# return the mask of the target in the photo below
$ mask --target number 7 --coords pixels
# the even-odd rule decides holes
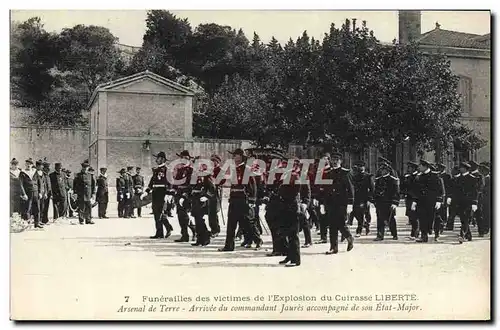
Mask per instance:
[[[125,302],[128,302],[130,297],[131,296],[125,296]]]

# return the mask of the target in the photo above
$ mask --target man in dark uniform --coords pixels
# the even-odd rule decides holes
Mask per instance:
[[[299,230],[301,226],[301,218],[305,216],[310,200],[310,187],[307,181],[303,183],[299,182],[300,174],[300,168],[299,171],[292,170],[290,182],[281,184],[278,190],[278,194],[281,200],[282,206],[282,210],[280,214],[282,221],[283,234],[286,240],[288,249],[287,248],[286,258],[278,263],[282,264],[287,264],[287,266],[299,266],[301,263],[300,253]]]
[[[175,180],[184,180],[184,183],[174,185],[175,192],[175,200],[178,220],[181,230],[181,237],[174,242],[189,242],[189,238],[188,227],[192,232],[194,241],[196,238],[195,226],[190,221],[189,215],[188,213],[190,209],[190,193],[191,187],[190,183],[193,172],[191,161],[193,159],[190,155],[188,150],[184,150],[179,154],[177,154],[178,158],[186,160],[186,164],[180,164],[176,169]]]
[[[441,222],[441,233],[443,232],[447,224],[448,216],[448,209],[449,207],[448,198],[451,198],[452,190],[452,179],[450,174],[446,173],[446,166],[441,163],[435,165],[438,171],[438,175],[439,175],[443,183],[444,187],[444,196],[443,203],[441,207],[438,212]]]
[[[471,167],[468,163],[462,162],[459,167],[461,174],[457,179],[456,183],[454,196],[457,209],[457,214],[460,218],[461,224],[461,228],[459,238],[459,243],[463,243],[465,238],[470,242],[472,239],[469,223],[470,224],[472,213],[477,210],[479,191],[479,183],[476,177],[470,174],[469,171]]]
[[[43,206],[42,223],[47,224],[49,223],[48,213],[51,197],[52,199],[52,190],[51,183],[49,175],[50,171],[50,164],[45,158],[43,161],[43,166],[42,173],[43,171],[45,185],[46,195],[43,200]],[[53,207],[54,209],[54,204]]]
[[[106,175],[107,169],[105,168],[100,168],[100,173],[97,179],[97,189],[96,196],[98,204],[98,215],[99,219],[107,219],[106,213],[109,200],[108,184],[107,177],[107,173]]]
[[[442,206],[443,188],[439,176],[431,171],[430,162],[424,160],[420,160],[419,169],[419,174],[417,180],[417,193],[416,200],[412,204],[412,210],[416,210],[416,211],[420,226],[421,238],[416,240],[416,242],[428,242],[428,236],[432,231],[434,223],[436,212]],[[438,241],[439,235],[439,230],[435,231],[435,241]]]
[[[18,162],[14,157],[10,164],[10,217],[15,213],[22,215],[21,202],[27,199],[26,193],[25,193],[19,177],[20,173],[18,166]]]
[[[326,195],[325,189],[327,189],[326,185],[318,184],[317,187],[317,191],[316,193],[318,197],[319,207],[318,218],[319,216],[320,234],[320,240],[314,243],[317,244],[326,244],[327,240],[328,232],[330,224],[328,217],[327,218],[325,207],[320,205],[325,205],[324,199]],[[316,176],[321,175],[322,180],[326,179],[332,170],[331,160],[331,156],[329,152],[325,152],[322,157],[322,158],[326,163],[324,167],[322,168],[317,167],[317,171]]]
[[[232,153],[234,161],[236,165],[236,182],[231,181],[231,188],[229,197],[228,220],[225,246],[218,251],[234,251],[234,241],[236,228],[239,223],[243,230],[252,241],[259,241],[258,247],[260,247],[262,241],[258,234],[258,230],[254,222],[255,218],[254,210],[257,197],[257,189],[255,179],[250,176],[248,182],[243,182],[244,175],[247,168],[245,162],[246,161],[243,150],[238,148]]]
[[[73,182],[73,190],[77,196],[79,220],[79,224],[94,224],[91,218],[92,205],[95,200],[96,183],[92,175],[88,171],[90,165],[87,159],[81,164],[82,168],[81,172],[77,173]]]
[[[441,206],[436,212],[434,223],[434,231],[438,231],[436,233],[436,237],[438,237],[443,233],[445,224],[447,218],[443,219],[441,215],[441,211],[446,204],[446,192],[445,188],[444,179],[440,176],[441,172],[437,170],[439,169],[437,164],[430,164],[431,172],[437,176],[438,176],[441,187],[441,191],[443,192]]]
[[[214,198],[216,192],[216,188],[211,177],[207,175],[205,176],[198,176],[195,183],[192,185],[190,197],[191,201],[191,213],[195,220],[196,242],[190,245],[195,246],[205,246],[210,244],[210,233],[207,228],[204,217],[209,205],[209,200]],[[203,166],[202,171],[206,170],[206,166]]]
[[[168,220],[168,217],[164,215],[164,207],[166,202],[173,198],[174,191],[171,184],[168,180],[168,170],[166,162],[167,162],[166,156],[164,152],[160,152],[152,155],[156,158],[157,167],[153,168],[152,176],[145,191],[140,197],[142,199],[151,192],[152,196],[152,208],[154,216],[156,230],[154,235],[149,238],[156,239],[168,238],[171,234],[173,228]],[[164,234],[164,226],[166,230],[166,234]]]
[[[391,175],[393,169],[386,163],[382,163],[379,169],[380,176],[375,179],[374,200],[376,209],[377,219],[377,236],[374,241],[382,241],[384,238],[386,222],[388,224],[393,240],[398,240],[396,221],[395,218],[396,209],[399,204],[400,192],[399,179]]]
[[[357,218],[358,225],[356,231],[356,237],[360,237],[363,228],[364,226],[367,236],[369,232],[370,221],[368,219],[364,219],[366,213],[369,212],[370,204],[373,200],[374,184],[372,176],[364,171],[366,165],[364,161],[358,161],[354,163],[353,170],[354,174],[352,178],[354,189],[354,198],[353,209],[351,213],[353,218]]]
[[[330,229],[330,250],[325,253],[330,254],[334,254],[338,253],[338,233],[341,232],[342,236],[346,238],[348,242],[347,251],[352,250],[354,240],[346,224],[347,218],[347,205],[353,203],[354,194],[354,190],[349,170],[341,167],[341,153],[336,152],[331,154],[331,165],[332,169],[326,175],[326,180],[332,180],[330,183],[324,186],[322,201],[320,208],[323,209],[328,221]]]
[[[484,180],[484,184],[480,193],[479,202],[478,208],[481,209],[481,213],[483,218],[483,229],[482,233],[479,233],[479,237],[483,237],[484,235],[489,233],[490,228],[491,224],[491,185],[490,168],[484,164],[480,164],[479,169],[482,175]]]
[[[412,210],[411,206],[414,201],[416,201],[417,191],[417,186],[416,182],[418,173],[418,164],[412,160],[407,163],[407,172],[404,176],[403,181],[401,184],[401,191],[405,199],[405,214],[408,218],[411,228],[410,236],[409,239],[414,240],[419,236],[419,225],[416,210]]]
[[[314,163],[309,169],[309,178],[311,194],[311,201],[308,211],[311,217],[311,221],[315,226],[316,231],[320,231],[319,208],[319,185],[316,185],[315,182],[319,160],[320,159],[315,159]]]
[[[451,171],[451,175],[449,191],[448,189],[447,194],[447,199],[446,203],[448,204],[449,208],[449,213],[445,230],[452,231],[454,230],[454,225],[455,219],[457,215],[457,207],[456,202],[457,200],[455,195],[457,191],[457,186],[458,178],[461,176],[460,171],[458,166],[455,166]]]
[[[140,167],[136,167],[136,174],[132,177],[134,186],[134,192],[137,199],[143,192],[144,188],[144,178],[141,174],[141,169]],[[139,204],[137,207],[137,216],[141,218],[141,208]]]
[[[124,217],[127,218],[135,218],[133,205],[134,189],[134,181],[132,177],[133,166],[127,166],[127,170],[124,176],[125,184],[125,191],[124,198],[125,196],[124,207]]]
[[[38,181],[35,177],[36,171],[33,167],[33,161],[30,157],[30,159],[26,160],[25,169],[20,173],[19,178],[21,182],[22,187],[26,194],[26,198],[22,206],[22,218],[25,220],[29,220],[33,215],[34,221],[34,228],[43,228],[43,226],[39,220],[40,209],[39,200],[39,192]]]
[[[72,171],[68,169],[64,171],[66,175],[66,188],[68,197],[67,204],[67,215],[70,219],[74,217],[74,212],[72,207],[71,206],[72,201],[74,201],[73,184],[74,179],[72,176]],[[74,207],[77,209],[77,206]],[[66,217],[66,212],[65,215]]]
[[[272,244],[272,252],[267,254],[267,256],[285,256],[287,251],[287,244],[285,235],[281,234],[282,228],[281,224],[282,216],[282,206],[281,199],[279,195],[279,188],[281,184],[281,177],[283,173],[275,173],[269,170],[266,174],[266,178],[265,193],[263,197],[263,203],[266,204],[266,212],[265,217],[271,234]],[[274,179],[270,182],[268,180],[269,175],[275,175]],[[279,167],[286,166],[284,162]]]
[[[118,172],[120,175],[116,180],[117,199],[118,205],[118,217],[123,218],[127,217],[126,216],[125,209],[126,198],[127,188],[127,184],[126,169],[123,168]]]
[[[50,182],[51,182],[53,205],[53,215],[55,220],[66,215],[67,205],[68,199],[67,195],[66,178],[65,179],[66,174],[62,172],[62,163],[55,163],[55,171],[49,174]]]
[[[483,189],[484,185],[484,179],[483,175],[479,172],[479,164],[472,160],[468,162],[470,166],[470,174],[477,178],[478,184],[479,194],[478,199],[481,199],[481,193]],[[473,225],[477,224],[478,230],[479,235],[483,236],[485,231],[483,219],[482,210],[481,208],[478,208],[474,213],[472,221],[473,221]]]
[[[212,198],[210,196],[208,203],[208,220],[212,237],[217,237],[220,232],[220,225],[219,220],[218,213],[221,209],[222,193],[222,186],[223,182],[216,185],[216,191]],[[212,179],[215,179],[219,174],[221,169],[220,166],[221,160],[220,156],[215,154],[211,156],[211,160],[213,164],[213,170]],[[214,182],[216,181],[212,180]]]
[[[32,179],[37,183],[38,191],[38,206],[39,208],[37,214],[38,222],[44,225],[48,224],[48,218],[46,223],[43,218],[45,211],[45,202],[48,197],[48,190],[47,177],[43,171],[43,161],[39,159],[36,163],[36,171]]]

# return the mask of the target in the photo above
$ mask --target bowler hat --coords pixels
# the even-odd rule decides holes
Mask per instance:
[[[107,171],[107,168],[103,167],[99,169],[101,170],[99,171]]]
[[[342,156],[342,153],[338,152],[332,152],[331,155],[332,158],[336,157],[338,158],[342,158],[343,154]]]
[[[67,169],[66,172],[67,174],[71,174],[73,172],[71,170]]]
[[[41,166],[43,165],[43,161],[41,160],[37,160],[35,166],[38,166],[36,167]]]
[[[136,170],[141,170],[141,167],[136,167]]]
[[[366,166],[366,163],[364,161],[360,160],[357,161],[353,163],[355,164],[352,165],[360,167]]]
[[[386,163],[390,164],[390,162],[387,158],[380,156],[378,158],[378,162],[382,163]]]
[[[166,156],[164,152],[162,151],[158,152],[160,153],[154,154],[153,153],[153,157],[158,158],[165,158],[166,160]]]
[[[19,163],[16,158],[13,158],[11,161],[11,165],[18,165]]]
[[[94,168],[93,167],[89,167],[88,171],[90,172],[94,172]]]
[[[62,164],[60,163],[55,163],[55,168],[57,169],[61,169],[62,168]]]
[[[131,171],[134,167],[132,166],[127,166],[127,171]]]
[[[481,164],[480,163],[479,168],[481,168],[485,170],[490,171],[490,168],[485,164]]]
[[[240,148],[238,148],[233,151],[234,152],[228,151],[228,152],[233,155],[237,155],[244,156],[244,151]]]
[[[213,154],[210,159],[213,160],[220,162],[221,162],[221,157],[216,154]]]
[[[84,167],[90,167],[89,161],[87,160],[85,160],[82,164],[81,162],[81,166]]]
[[[27,163],[34,164],[34,160],[33,162],[32,158],[28,158],[26,161]]]
[[[177,156],[180,157],[184,157],[193,158],[190,155],[188,150],[183,150],[180,154],[176,153]]]
[[[436,164],[436,166],[438,170],[442,170],[446,169],[446,167],[443,163],[440,163]]]
[[[126,169],[124,168],[120,169],[121,170],[117,173],[121,174],[126,173]]]
[[[469,163],[470,167],[474,169],[478,168],[479,164],[475,161],[473,160],[471,160],[467,163]]]
[[[44,167],[48,167],[50,164],[47,160],[45,156],[43,160],[43,165]]]
[[[467,168],[465,169],[470,169],[471,167],[469,163],[465,162],[461,162],[459,166],[460,167]]]
[[[426,166],[427,167],[431,167],[431,162],[428,161],[424,159],[421,159],[420,161],[420,165]]]

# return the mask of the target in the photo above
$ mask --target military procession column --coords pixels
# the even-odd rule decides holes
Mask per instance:
[[[407,172],[400,180],[387,159],[380,157],[376,175],[367,174],[363,160],[355,162],[352,170],[341,167],[342,153],[325,153],[320,160],[299,160],[284,155],[260,159],[238,148],[231,153],[233,158],[221,166],[222,158],[214,153],[208,161],[191,156],[186,149],[177,155],[178,159],[169,163],[164,152],[155,153],[156,165],[152,170],[152,175],[146,188],[140,167],[132,176],[133,166],[121,169],[116,180],[118,216],[124,218],[135,218],[134,211],[136,207],[138,217],[142,216],[141,207],[151,202],[156,231],[150,239],[164,239],[171,236],[173,228],[169,220],[175,208],[182,236],[174,242],[190,242],[189,230],[192,235],[193,246],[207,246],[221,231],[219,212],[222,208],[222,187],[229,187],[229,198],[225,243],[220,252],[234,251],[238,227],[243,237],[242,247],[259,249],[264,242],[261,237],[263,228],[259,215],[260,206],[265,208],[265,216],[272,242],[272,251],[267,256],[285,256],[280,263],[298,267],[301,263],[299,232],[304,231],[304,249],[312,245],[311,230],[314,224],[320,235],[319,244],[327,243],[328,230],[330,246],[326,254],[333,255],[339,252],[338,233],[347,243],[347,252],[354,248],[354,238],[347,227],[357,220],[356,237],[369,234],[371,221],[370,204],[375,204],[377,231],[375,242],[384,240],[387,226],[394,241],[399,239],[395,216],[402,196],[411,231],[407,239],[422,243],[428,242],[431,234],[437,242],[444,231],[452,231],[455,217],[460,217],[461,226],[458,238],[460,243],[472,240],[471,226],[477,225],[479,238],[489,233],[491,210],[491,183],[489,163],[463,162],[448,175],[444,164],[434,164],[424,159],[408,162]],[[24,168],[20,169],[17,159],[12,159],[10,166],[11,214],[18,213],[25,221],[32,221],[34,228],[42,229],[49,224],[48,207],[52,198],[54,220],[73,216],[73,211],[77,211],[80,224],[94,224],[91,213],[92,206],[98,205],[98,219],[106,219],[109,199],[107,168],[100,168],[97,178],[87,160],[81,164],[82,170],[72,178],[70,170],[65,170],[61,163],[55,163],[55,171],[50,173],[50,164],[45,160],[26,159]],[[352,213],[348,214],[348,205],[352,205]],[[208,227],[205,221],[204,214],[208,214]]]

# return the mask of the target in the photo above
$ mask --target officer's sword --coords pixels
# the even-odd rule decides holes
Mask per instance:
[[[224,226],[226,225],[225,221],[223,208],[222,206],[222,202],[223,192],[221,187],[221,192],[219,200],[219,204],[221,212],[223,224]]]

